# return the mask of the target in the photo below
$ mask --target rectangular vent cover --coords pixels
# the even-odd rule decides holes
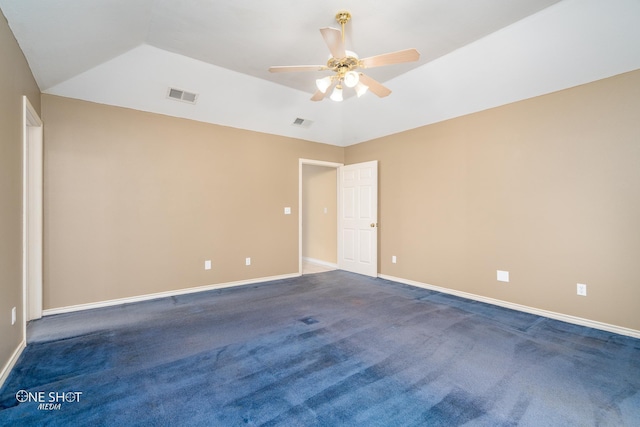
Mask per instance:
[[[169,88],[168,91],[167,97],[171,99],[177,100],[193,104],[195,104],[199,95],[197,94],[173,88]]]
[[[300,118],[296,118],[292,124],[294,126],[298,127],[302,127],[306,128],[310,127],[313,122],[313,121],[306,119]]]

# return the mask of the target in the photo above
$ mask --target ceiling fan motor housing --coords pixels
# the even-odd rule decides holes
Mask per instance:
[[[349,56],[350,52],[348,54],[345,58],[330,58],[327,63],[327,67],[332,70],[338,73],[345,73],[354,69],[358,68],[360,64],[358,58],[354,56]]]

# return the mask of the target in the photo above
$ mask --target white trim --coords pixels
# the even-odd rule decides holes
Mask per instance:
[[[316,160],[299,158],[300,165],[304,164],[311,165],[328,167],[333,168],[337,168],[344,165],[343,164],[343,163],[332,162]]]
[[[332,162],[299,158],[299,180],[298,203],[298,220],[299,224],[298,231],[298,247],[299,273],[302,274],[302,205],[302,181],[303,165],[311,165],[329,167],[336,169],[344,165],[341,163]],[[337,181],[337,185],[339,185],[338,179]]]
[[[26,323],[30,320],[40,318],[42,309],[42,268],[43,258],[42,251],[43,229],[43,140],[42,121],[26,96],[23,96],[23,295],[24,299],[23,310],[24,326],[26,335]]]
[[[477,301],[515,310],[553,319],[563,321],[569,323],[606,331],[635,338],[640,338],[640,331],[628,328],[564,314],[522,305],[492,298],[478,295],[456,290],[432,285],[424,283],[392,276],[379,274],[379,278],[422,288],[436,291]]]
[[[22,314],[21,319],[23,339],[26,343],[26,327],[28,320],[35,319],[41,317],[42,307],[42,295],[43,257],[42,253],[43,237],[43,133],[42,127],[43,123],[27,97],[23,95],[22,99],[23,111],[23,156],[22,163],[23,169],[22,180],[22,275]]]
[[[31,126],[40,127],[43,125],[42,121],[26,96],[23,96],[23,104],[28,125]]]
[[[302,257],[302,260],[315,265],[331,268],[338,269],[338,267],[337,263],[332,263],[325,261],[307,257]]]
[[[281,275],[238,281],[222,283],[162,292],[131,297],[103,301],[92,303],[81,304],[44,310],[42,315],[45,316],[73,312],[118,305],[145,301],[155,299],[201,292],[218,289],[248,285],[253,284],[293,278],[302,276],[296,272],[291,274]]]
[[[22,340],[0,373],[0,388],[1,390],[6,380],[17,362],[23,351],[26,347],[26,341]]]

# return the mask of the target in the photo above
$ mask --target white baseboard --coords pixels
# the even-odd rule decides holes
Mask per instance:
[[[307,262],[313,264],[325,267],[336,269],[339,267],[336,263],[332,263],[325,261],[307,257],[302,257],[302,260]]]
[[[569,315],[531,307],[465,292],[392,276],[379,274],[379,278],[461,297],[536,315],[619,334],[636,338],[640,338],[640,331],[633,329],[605,323]],[[65,313],[143,301],[160,298],[225,288],[299,277],[299,273],[267,277],[195,287],[138,296],[70,306],[44,310],[43,316]],[[25,346],[24,341],[14,355],[15,359],[11,359],[4,368],[0,377],[0,386],[12,368]],[[337,268],[335,264],[303,257],[306,261],[330,267]]]
[[[3,386],[10,373],[18,360],[23,351],[26,347],[26,340],[22,340],[19,345],[14,352],[11,357],[5,365],[0,373],[0,390]]]
[[[111,306],[144,301],[161,298],[181,295],[219,289],[253,284],[297,277],[300,277],[300,273],[293,273],[293,274],[265,277],[253,279],[238,281],[215,284],[156,293],[137,296],[76,305],[50,309],[43,310],[43,316],[46,316]]]
[[[602,330],[636,338],[640,338],[640,331],[628,328],[573,316],[541,309],[531,307],[509,302],[456,290],[427,284],[411,280],[381,274],[377,277],[384,279],[413,286],[436,291],[502,307],[558,320],[574,324]]]

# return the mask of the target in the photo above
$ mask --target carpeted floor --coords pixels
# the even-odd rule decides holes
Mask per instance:
[[[29,324],[29,344],[0,392],[0,425],[183,426],[514,426],[640,426],[640,340],[565,323],[374,278],[335,271],[286,280],[42,318]]]

